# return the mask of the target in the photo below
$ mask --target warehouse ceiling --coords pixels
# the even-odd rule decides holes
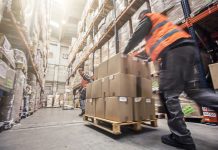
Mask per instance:
[[[72,37],[76,37],[77,35],[77,29],[78,23],[81,17],[83,10],[85,6],[86,0],[52,0],[51,5],[50,27],[50,34],[51,40],[59,41],[63,44],[66,45],[70,45]]]

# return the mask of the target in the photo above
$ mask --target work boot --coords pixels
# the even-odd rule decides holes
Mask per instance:
[[[82,110],[81,114],[79,114],[80,117],[84,115],[85,114],[85,110]]]
[[[164,144],[179,148],[181,148],[187,150],[196,150],[195,144],[184,144],[177,142],[177,141],[173,135],[174,134],[168,134],[170,135],[165,135],[161,137],[162,144],[163,142]]]

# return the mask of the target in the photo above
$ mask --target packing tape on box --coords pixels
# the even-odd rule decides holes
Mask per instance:
[[[114,75],[110,75],[109,78],[110,80],[114,79]]]
[[[151,103],[151,99],[146,99],[146,103]]]

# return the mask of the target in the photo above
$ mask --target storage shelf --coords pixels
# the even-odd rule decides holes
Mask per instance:
[[[76,56],[76,54],[84,47],[85,39],[86,41],[88,37],[91,33],[91,32],[95,26],[97,26],[100,22],[106,15],[107,13],[108,15],[109,9],[107,9],[108,3],[108,1],[104,1],[106,2],[104,3],[96,17],[94,19],[90,26],[89,26],[88,30],[85,35],[82,39],[80,43],[76,49],[76,50],[73,56],[70,64],[75,60]]]
[[[42,84],[42,78],[41,80],[38,72],[36,68],[36,64],[35,64],[32,56],[33,56],[32,52],[33,52],[32,48],[30,46],[27,41],[27,36],[26,38],[25,32],[23,26],[19,25],[12,11],[8,10],[6,10],[5,13],[5,15],[0,24],[0,32],[4,33],[8,39],[9,39],[13,46],[13,48],[17,48],[21,50],[23,50],[27,57],[27,61],[28,59],[30,63],[30,66],[28,66],[28,70],[29,70],[35,74],[42,90],[44,90]]]
[[[68,78],[69,81],[70,77],[74,75],[76,71],[87,59],[91,53],[95,52],[95,50],[96,50],[102,46],[113,36],[115,32],[114,31],[115,25],[118,31],[131,17],[135,12],[135,10],[139,9],[142,5],[143,3],[147,1],[148,0],[133,0],[126,8],[121,14],[121,15],[118,16],[115,21],[112,21],[112,25],[108,27],[107,32],[104,33],[99,40],[89,51],[87,55],[85,55],[77,66],[72,73]]]

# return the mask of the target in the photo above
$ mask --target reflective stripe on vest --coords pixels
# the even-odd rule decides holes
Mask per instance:
[[[169,32],[159,39],[150,49],[150,53],[152,53],[157,46],[163,41],[165,40],[172,35],[180,31],[176,29],[173,29],[173,30]]]
[[[153,61],[157,59],[162,51],[166,49],[169,46],[178,40],[184,38],[190,38],[191,36],[187,33],[181,29],[176,25],[175,26],[172,22],[168,21],[167,17],[157,13],[149,13],[145,15],[147,18],[148,16],[151,21],[152,25],[152,28],[149,34],[145,38],[146,42],[145,49],[147,54],[150,55],[150,56]]]

